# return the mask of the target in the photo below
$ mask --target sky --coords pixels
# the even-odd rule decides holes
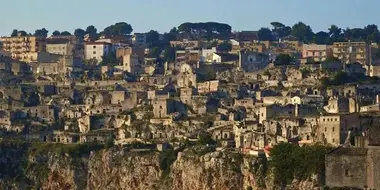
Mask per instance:
[[[185,22],[204,22],[211,21],[227,23],[232,26],[233,31],[248,30],[257,30],[263,27],[270,27],[270,22],[277,21],[290,26],[301,21],[311,26],[314,32],[325,30],[332,24],[345,28],[363,27],[368,24],[380,24],[380,18],[377,13],[380,6],[380,0],[63,0],[0,0],[0,36],[10,35],[13,29],[23,30],[32,33],[39,28],[47,28],[51,33],[55,30],[72,32],[77,28],[85,28],[90,25],[94,25],[100,32],[106,27],[117,22],[126,22],[132,25],[134,32],[147,32],[152,29],[163,33]]]

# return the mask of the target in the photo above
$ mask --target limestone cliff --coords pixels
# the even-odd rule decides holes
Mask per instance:
[[[98,189],[127,189],[140,190],[152,189],[165,190],[169,189],[178,190],[199,190],[222,190],[229,189],[233,190],[258,189],[277,189],[270,180],[270,175],[263,176],[266,167],[265,160],[259,158],[249,157],[228,150],[220,151],[198,151],[186,150],[179,153],[175,161],[164,167],[165,159],[160,152],[148,150],[135,151],[117,147],[95,151],[91,151],[88,155],[74,156],[72,154],[51,152],[44,154],[32,154],[26,149],[5,149],[1,147],[0,152],[0,166],[4,166],[0,176],[0,189],[76,189],[80,190],[85,189],[93,190]],[[289,189],[313,189],[314,183],[312,182],[294,183]],[[20,157],[14,157],[24,155],[28,157],[25,161]]]

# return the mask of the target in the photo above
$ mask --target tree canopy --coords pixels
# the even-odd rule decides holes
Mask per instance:
[[[297,22],[292,28],[291,35],[298,38],[298,40],[308,42],[312,40],[313,36],[313,32],[310,26],[305,24],[302,22]]]
[[[272,32],[269,28],[261,28],[258,32],[258,39],[261,41],[270,41],[274,40],[274,38]]]
[[[166,47],[164,51],[164,61],[169,62],[174,62],[176,57],[176,49],[173,47]]]
[[[48,32],[50,32],[44,28],[40,29],[37,29],[34,34],[34,36],[42,37],[46,38],[48,36]]]
[[[84,37],[86,33],[86,31],[82,29],[79,28],[74,31],[74,35],[78,38],[82,40]]]
[[[150,56],[153,58],[157,58],[158,59],[159,58],[162,51],[160,47],[155,46],[155,47],[152,48],[150,52]]]
[[[132,26],[130,24],[123,22],[119,22],[112,25],[111,25],[105,28],[103,32],[104,35],[106,36],[123,35],[130,35],[133,30]]]
[[[71,33],[67,31],[63,31],[63,33],[62,31],[60,35],[65,36],[70,36],[71,34]]]
[[[147,46],[149,47],[153,47],[158,45],[159,43],[159,33],[157,31],[151,30],[147,33],[146,34],[146,38]]]
[[[59,31],[55,30],[52,34],[53,36],[57,36],[61,34]]]
[[[281,54],[277,56],[275,61],[274,64],[277,65],[288,65],[293,64],[293,60],[294,61],[292,57],[288,54]]]
[[[190,36],[191,35],[195,35],[199,37],[211,38],[216,37],[220,38],[224,38],[228,37],[231,33],[232,29],[230,25],[222,23],[212,22],[208,22],[202,23],[204,22],[197,23],[193,23],[187,22],[178,26],[178,31],[186,34]]]
[[[22,30],[18,31],[20,30],[14,29],[11,34],[11,37],[15,37],[18,36],[19,32],[21,36],[27,36],[28,35],[27,32],[26,32]]]
[[[288,143],[282,143],[277,145],[272,149],[270,154],[271,156],[270,166],[273,170],[275,181],[279,184],[284,185],[289,184],[295,179],[301,180],[305,180],[309,178],[314,174],[323,174],[325,167],[325,155],[330,149],[327,147],[319,145],[305,146],[301,147],[297,145]]]
[[[231,51],[232,49],[232,44],[227,41],[224,41],[224,42],[218,45],[217,47],[218,51],[227,52]]]
[[[97,28],[96,30],[95,26],[91,25],[87,27],[86,30],[86,34],[89,34],[90,41],[95,41],[97,37]]]
[[[271,22],[271,26],[272,25],[274,29],[271,31],[278,36],[276,37],[282,38],[286,36],[290,35],[292,29],[290,28],[292,27],[286,26],[283,24],[279,22]]]

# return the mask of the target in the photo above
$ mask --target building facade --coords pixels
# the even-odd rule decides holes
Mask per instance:
[[[339,58],[342,62],[347,64],[352,63],[358,62],[363,65],[369,65],[370,61],[370,50],[369,45],[365,42],[337,42],[333,44],[333,56]]]
[[[99,42],[93,42],[91,43],[86,43],[85,46],[85,58],[86,60],[90,60],[92,59],[97,61],[98,63],[102,61],[104,55],[106,55],[112,51],[111,48],[111,44],[107,43]]]
[[[330,50],[327,45],[308,44],[304,44],[303,47],[302,54],[302,58],[307,59],[312,59],[313,61],[320,62],[325,61],[327,57],[331,52],[331,48]]]
[[[32,53],[42,52],[46,50],[46,46],[45,39],[34,36],[21,36],[20,34],[16,37],[4,37],[0,38],[0,42],[3,44],[2,47],[3,50],[11,53],[11,57],[18,60],[29,62],[28,59],[28,55]]]
[[[145,47],[146,45],[147,36],[146,33],[134,33],[136,34],[132,35],[132,44],[136,46],[140,46]]]

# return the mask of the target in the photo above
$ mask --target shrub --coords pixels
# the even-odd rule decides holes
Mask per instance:
[[[295,144],[281,143],[273,148],[271,152],[271,160],[269,164],[273,168],[275,180],[279,183],[283,185],[291,183],[294,178],[300,180],[304,180],[309,178],[313,174],[320,174],[324,172],[325,166],[325,155],[329,149],[329,148],[319,145],[305,146],[301,147]]]

